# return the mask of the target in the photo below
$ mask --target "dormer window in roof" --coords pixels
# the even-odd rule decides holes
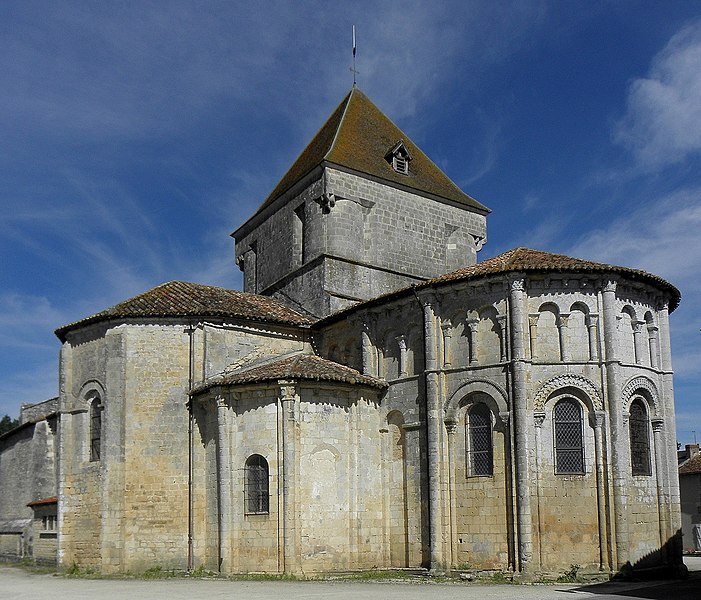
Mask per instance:
[[[399,140],[389,151],[385,156],[385,159],[391,164],[394,171],[405,176],[409,174],[409,163],[412,159],[410,154],[403,141],[404,140]]]

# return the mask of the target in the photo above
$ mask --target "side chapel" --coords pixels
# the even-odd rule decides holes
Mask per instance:
[[[520,247],[479,263],[476,255],[485,243],[487,208],[461,190],[356,87],[343,100],[256,212],[235,231],[236,261],[244,276],[244,293],[174,280],[56,331],[61,341],[58,464],[58,555],[60,564],[98,568],[102,572],[137,571],[151,567],[301,574],[390,567],[424,567],[436,572],[470,567],[528,577],[571,569],[606,574],[647,567],[679,568],[682,563],[669,316],[681,300],[678,290],[655,274]]]

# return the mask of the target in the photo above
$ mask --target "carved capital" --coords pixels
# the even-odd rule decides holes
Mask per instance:
[[[541,411],[533,413],[534,423],[537,428],[541,428],[544,422],[545,416],[545,412],[539,412]]]
[[[497,323],[498,323],[502,330],[503,331],[506,327],[507,320],[507,316],[505,315],[497,315],[496,318]]]
[[[279,381],[278,383],[280,386],[280,396],[283,401],[294,400],[296,393],[296,387],[293,382],[285,381]]]
[[[476,251],[480,251],[486,242],[486,236],[481,236],[473,234],[472,235],[474,242]]]
[[[645,321],[636,321],[632,323],[634,333],[642,333],[643,329],[644,324],[645,326]]]
[[[511,291],[525,291],[525,280],[522,276],[517,278],[511,278],[509,281]]]
[[[617,288],[617,282],[613,280],[609,280],[605,281],[602,287],[602,291],[605,292],[610,292],[615,293]]]
[[[229,402],[227,397],[222,394],[216,394],[214,400],[217,407],[217,408],[221,409],[225,409],[229,407]]]
[[[570,313],[560,313],[558,317],[557,326],[562,327],[567,327],[568,325],[568,320],[570,316]]]
[[[466,322],[469,329],[472,333],[476,333],[478,329],[479,321],[480,320],[475,319],[471,319]]]
[[[330,192],[326,192],[321,196],[315,200],[320,206],[322,210],[322,213],[326,214],[330,213],[331,209],[335,206],[336,198],[334,194]]]
[[[596,327],[598,323],[598,319],[599,317],[598,313],[590,313],[587,317],[587,325],[589,328]]]
[[[651,421],[653,432],[657,433],[662,431],[664,426],[664,419],[657,417],[659,418],[655,418],[651,419]]]
[[[403,351],[407,349],[407,345],[406,338],[404,335],[400,335],[396,337],[395,338],[395,342],[396,341],[401,351],[402,350]]]
[[[454,435],[457,429],[457,421],[453,420],[446,420],[445,423],[446,430],[449,436],[450,435]]]
[[[594,412],[594,424],[596,428],[600,428],[604,426],[606,414],[605,411],[599,410],[595,411]]]
[[[509,411],[502,411],[498,413],[499,418],[503,424],[507,427],[509,426],[511,416],[511,412]]]
[[[536,327],[539,319],[540,313],[530,313],[528,317],[530,327]]]

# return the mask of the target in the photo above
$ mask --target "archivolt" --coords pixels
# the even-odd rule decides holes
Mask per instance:
[[[539,412],[544,410],[544,406],[549,397],[558,389],[569,387],[573,387],[578,389],[588,396],[592,403],[595,410],[603,410],[603,404],[600,393],[594,384],[588,379],[582,376],[569,374],[554,377],[543,384],[536,394],[534,400],[534,411]]]
[[[492,382],[487,380],[473,380],[464,383],[453,393],[444,406],[445,418],[448,420],[454,418],[460,402],[466,395],[477,392],[482,392],[493,398],[499,408],[500,411],[508,411],[508,406],[507,395],[504,389]]]
[[[658,416],[658,399],[659,397],[656,385],[648,378],[641,376],[637,376],[630,380],[624,387],[621,394],[622,406],[624,412],[628,412],[633,398],[636,392],[640,393],[642,391],[641,395],[647,399],[654,414]]]

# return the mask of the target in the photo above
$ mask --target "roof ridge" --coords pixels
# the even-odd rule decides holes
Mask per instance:
[[[355,91],[360,91],[354,86],[345,98],[345,105],[344,107],[332,140],[324,155],[322,160],[326,161],[335,148],[335,146],[342,128],[351,102],[352,102]]]

